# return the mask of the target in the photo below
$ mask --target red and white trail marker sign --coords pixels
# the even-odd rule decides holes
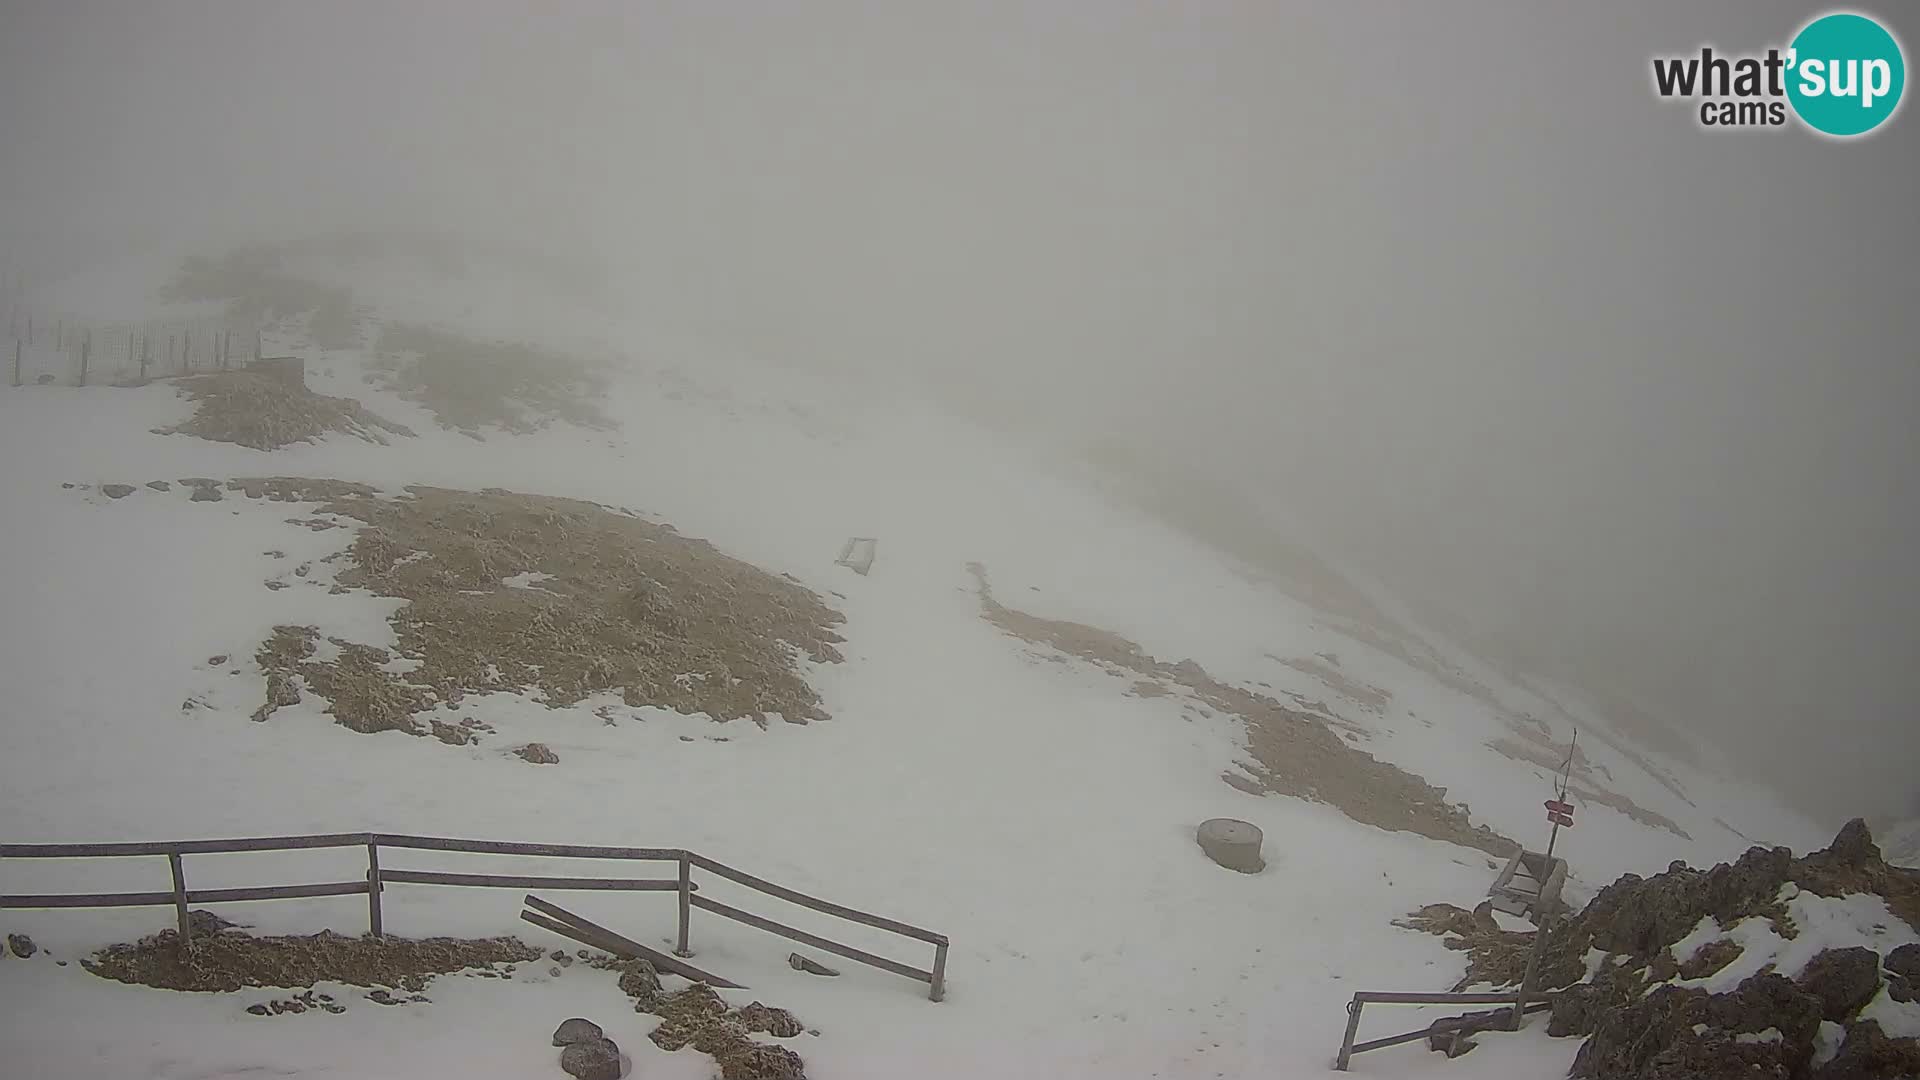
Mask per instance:
[[[1571,803],[1560,800],[1549,800],[1544,803],[1549,821],[1557,825],[1571,827],[1573,823],[1573,814],[1574,808]]]

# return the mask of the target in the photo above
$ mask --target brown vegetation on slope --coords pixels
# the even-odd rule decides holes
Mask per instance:
[[[684,537],[672,528],[586,502],[543,496],[412,487],[405,498],[375,498],[372,489],[330,481],[273,478],[233,481],[251,496],[325,504],[319,512],[364,523],[349,550],[352,566],[338,574],[339,585],[408,601],[390,620],[398,638],[397,656],[416,665],[396,675],[388,650],[342,642],[336,658],[316,660],[318,634],[311,627],[279,627],[255,656],[270,680],[297,681],[328,700],[339,723],[358,731],[433,732],[415,716],[438,706],[453,708],[469,692],[535,692],[549,706],[569,705],[599,691],[619,691],[629,706],[654,705],[726,720],[744,716],[764,725],[771,713],[797,724],[828,717],[796,667],[798,659],[838,662],[836,626],[845,619],[804,587],[721,553],[706,541]]]
[[[1130,680],[1145,677],[1175,683],[1212,708],[1244,719],[1252,762],[1246,768],[1257,779],[1256,791],[1273,792],[1328,803],[1357,821],[1388,830],[1406,831],[1504,856],[1518,845],[1486,828],[1472,825],[1466,808],[1446,803],[1444,791],[1343,741],[1323,719],[1282,705],[1272,698],[1218,682],[1191,659],[1170,665],[1145,654],[1138,645],[1116,634],[1079,623],[1045,619],[1005,607],[993,598],[984,567],[968,564],[976,579],[983,618],[1015,637],[1087,660]],[[1229,782],[1246,789],[1247,781],[1230,775]]]

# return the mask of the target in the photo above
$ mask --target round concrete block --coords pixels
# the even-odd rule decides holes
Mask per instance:
[[[1201,823],[1195,834],[1199,845],[1212,860],[1224,867],[1248,874],[1260,872],[1265,865],[1261,850],[1263,839],[1262,831],[1250,823],[1236,819],[1216,818]]]

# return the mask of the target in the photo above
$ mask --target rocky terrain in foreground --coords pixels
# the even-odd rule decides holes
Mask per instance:
[[[1753,847],[1737,861],[1701,871],[1677,862],[1651,879],[1628,873],[1601,891],[1582,911],[1552,925],[1541,960],[1541,986],[1557,990],[1548,1033],[1585,1038],[1569,1074],[1582,1080],[1748,1080],[1891,1080],[1920,1076],[1920,873],[1886,863],[1863,820],[1854,820],[1825,849],[1797,858],[1786,848]],[[1448,946],[1470,953],[1467,983],[1497,988],[1519,985],[1534,935],[1501,931],[1488,914],[1435,904],[1400,925],[1446,935]]]

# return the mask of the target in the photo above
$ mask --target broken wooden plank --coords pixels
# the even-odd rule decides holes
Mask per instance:
[[[604,939],[608,944],[598,946],[625,958],[641,958],[649,960],[657,970],[679,975],[697,982],[704,982],[714,987],[744,989],[742,985],[704,971],[666,953],[638,943],[555,905],[528,894],[523,898],[526,905],[556,920]]]

